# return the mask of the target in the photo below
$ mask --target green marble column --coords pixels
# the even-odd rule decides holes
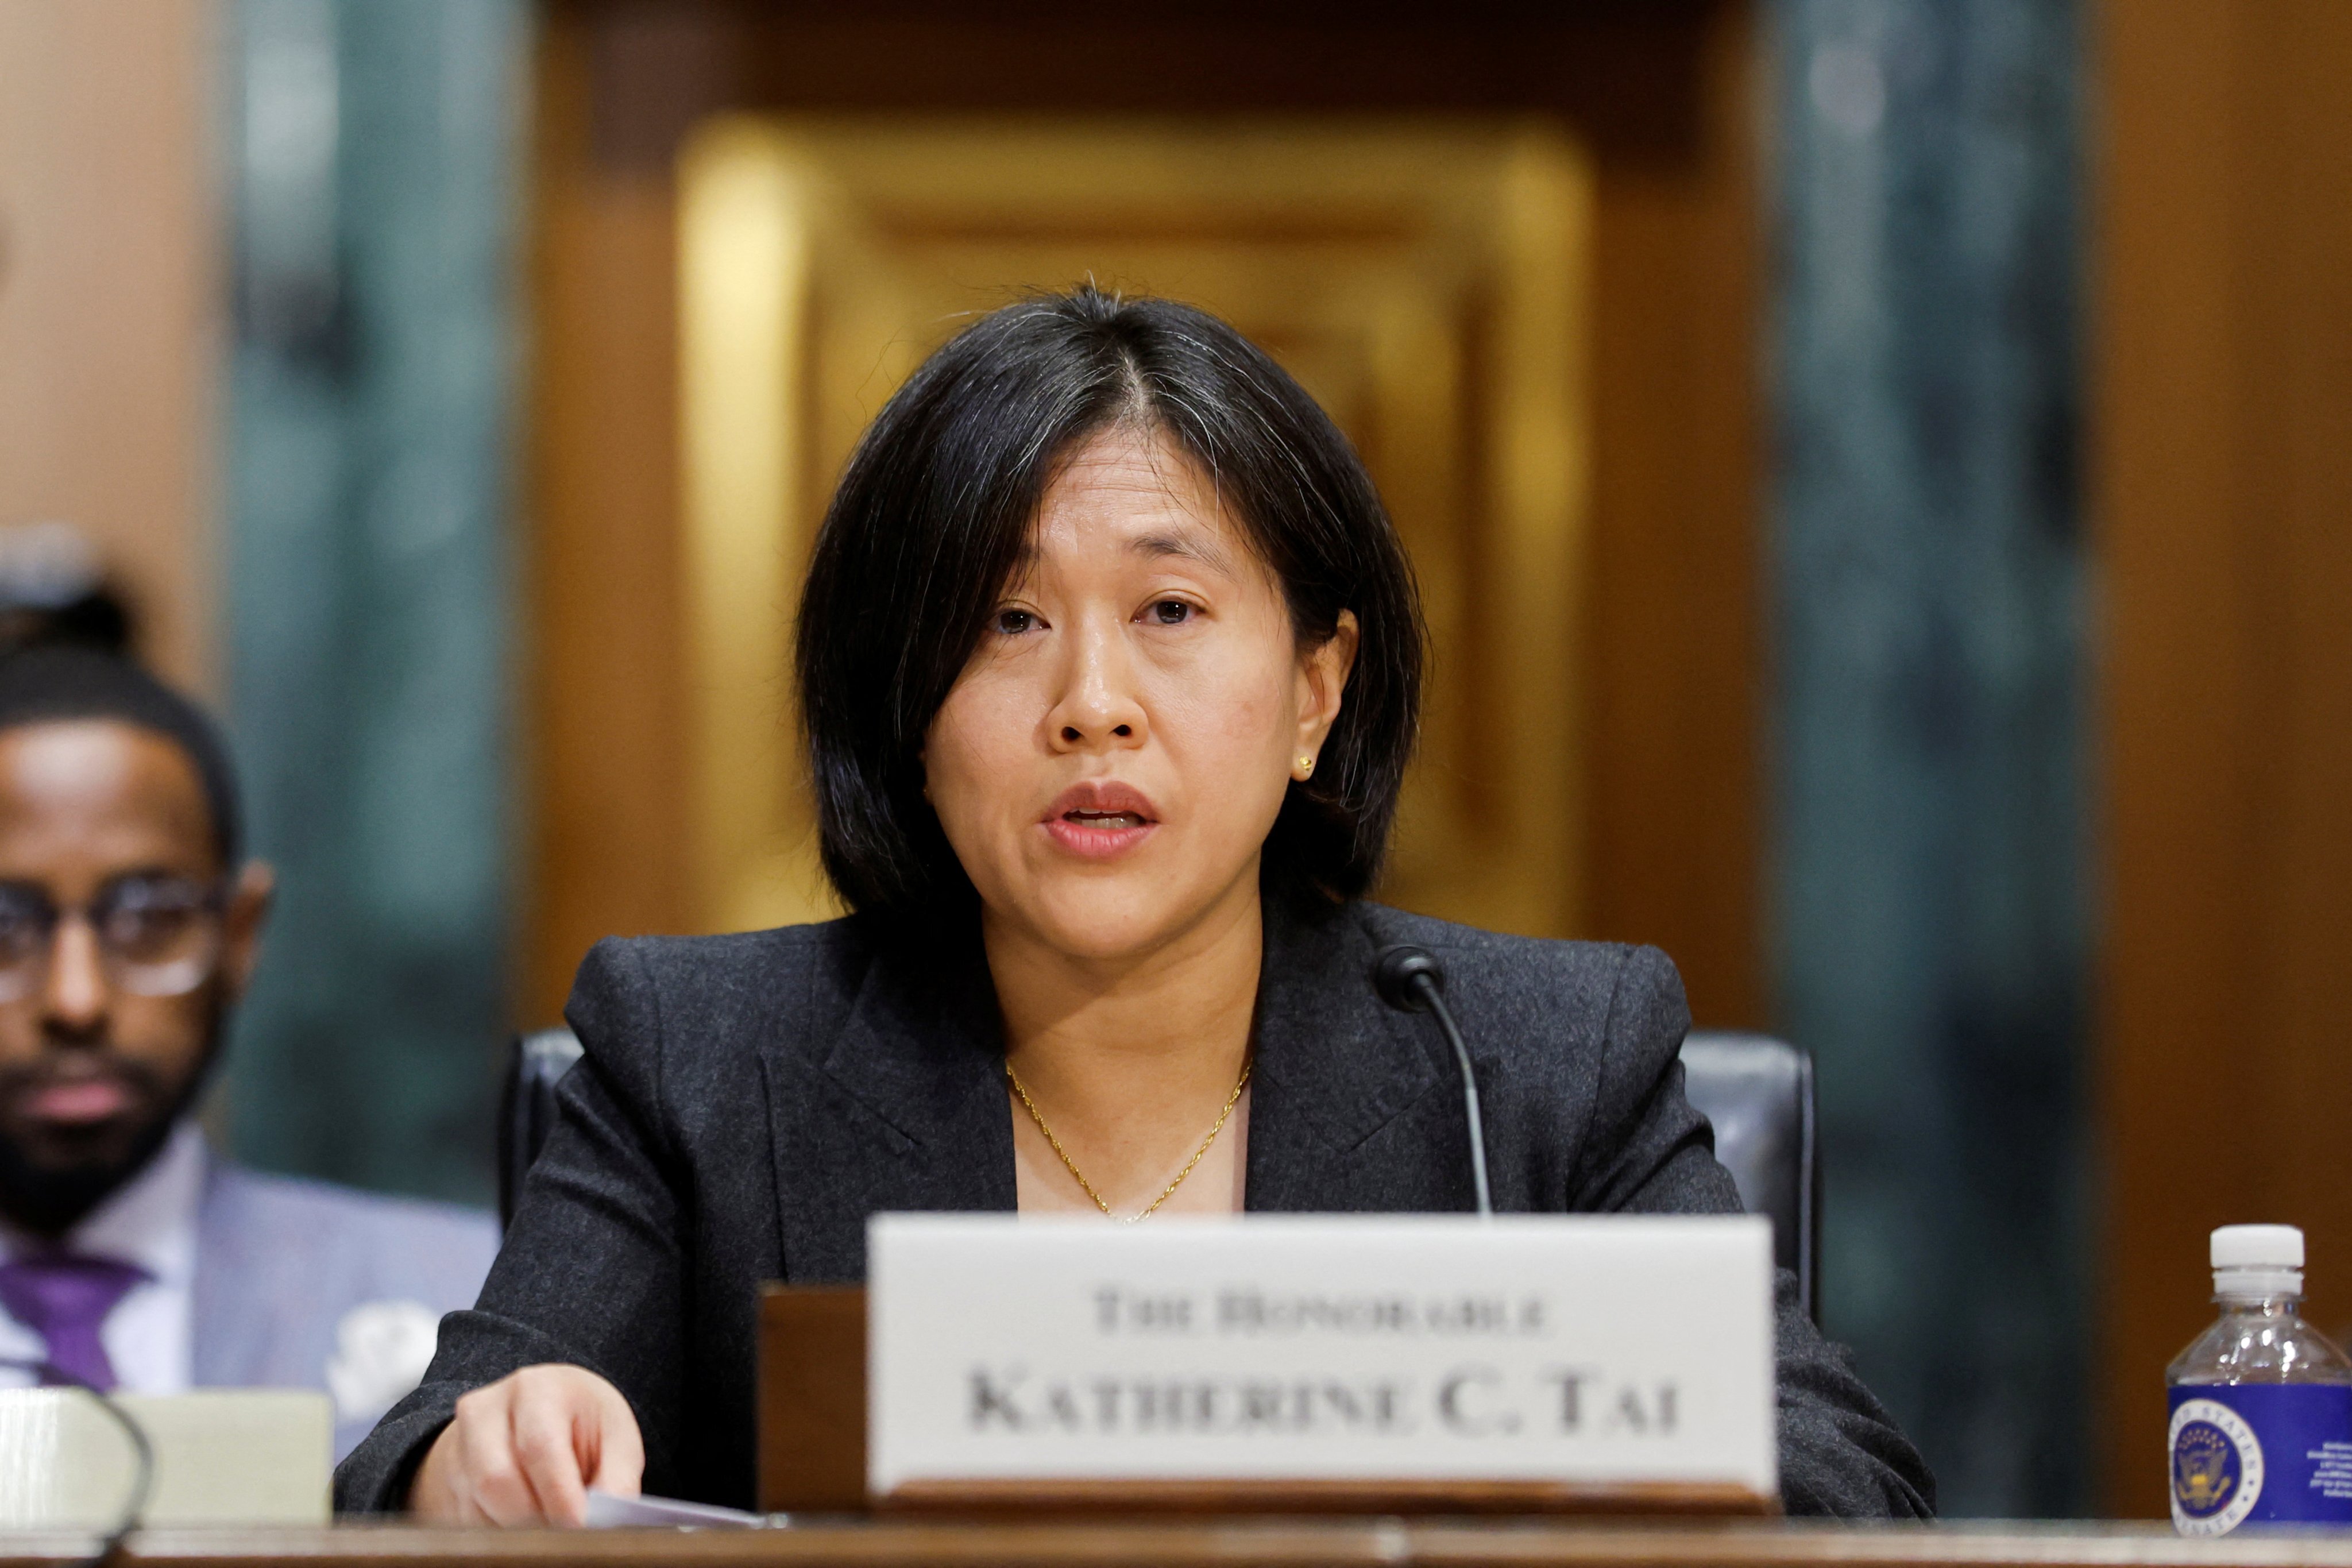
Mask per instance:
[[[224,141],[234,248],[235,338],[228,355],[225,502],[230,710],[258,851],[278,863],[282,894],[256,987],[236,1022],[226,1112],[236,1152],[262,1164],[387,1188],[482,1199],[489,1193],[492,1068],[505,1012],[511,801],[509,731],[519,211],[524,142],[528,9],[520,0],[236,0],[225,11]]]
[[[2084,558],[2078,497],[2078,16],[2073,0],[1779,0],[1773,6],[1778,152],[1772,374],[1779,456],[1772,505],[1777,672],[1773,940],[1781,1024],[1820,1058],[1827,1171],[1826,1320],[1927,1454],[1952,1514],[2066,1514],[2087,1506],[2084,1075],[2086,939],[2083,757]]]

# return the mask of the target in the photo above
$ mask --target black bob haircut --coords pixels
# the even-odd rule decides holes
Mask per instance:
[[[924,795],[924,739],[1015,572],[1046,489],[1061,464],[1088,437],[1123,422],[1163,433],[1197,463],[1281,585],[1299,643],[1318,647],[1352,610],[1360,637],[1340,710],[1310,783],[1293,783],[1265,845],[1263,881],[1268,891],[1338,901],[1365,893],[1379,872],[1418,725],[1425,638],[1412,569],[1374,487],[1348,440],[1312,398],[1264,353],[1215,316],[1173,300],[1109,295],[1089,286],[1011,303],[980,319],[935,353],[881,409],[846,466],[815,544],[797,629],[800,710],[814,774],[823,864],[840,895],[857,911],[913,918],[969,907],[973,891]]]
[[[100,720],[121,722],[153,732],[175,745],[192,763],[205,798],[223,872],[235,874],[242,850],[242,825],[237,787],[228,751],[216,726],[194,703],[124,658],[91,647],[47,643],[0,655],[0,730],[43,722]]]

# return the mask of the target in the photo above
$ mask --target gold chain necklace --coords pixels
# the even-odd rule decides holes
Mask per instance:
[[[1246,1062],[1232,1093],[1206,1137],[1168,1186],[1146,1208],[1119,1221],[1132,1225],[1148,1217],[1172,1195],[1197,1166],[1217,1139],[1250,1080],[1255,1060]],[[1040,1131],[1078,1184],[1105,1215],[1117,1218],[1108,1202],[1086,1177],[1057,1138],[1007,1059],[1004,1071],[1011,1086]]]

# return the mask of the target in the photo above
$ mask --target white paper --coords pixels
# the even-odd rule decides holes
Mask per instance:
[[[784,1523],[786,1516],[761,1514],[711,1505],[653,1496],[622,1497],[593,1487],[587,1490],[587,1506],[583,1524],[591,1529],[667,1527],[739,1529],[768,1528]]]

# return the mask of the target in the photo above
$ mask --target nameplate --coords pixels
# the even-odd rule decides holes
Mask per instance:
[[[331,1519],[333,1416],[325,1393],[292,1389],[207,1389],[170,1395],[120,1394],[114,1404],[144,1432],[153,1460],[152,1485],[141,1518],[150,1526],[326,1525]],[[78,1391],[48,1388],[0,1390],[0,1530],[107,1529],[117,1520],[135,1490],[137,1452],[121,1427],[97,1402]]]
[[[878,1500],[1049,1499],[1086,1486],[1143,1483],[1216,1494],[1215,1483],[1296,1483],[1285,1497],[1309,1497],[1318,1483],[1383,1483],[1399,1498],[1473,1483],[1503,1483],[1498,1498],[1537,1507],[1538,1491],[1630,1498],[1652,1487],[1668,1506],[1769,1507],[1777,1490],[1769,1222],[1752,1216],[1268,1216],[1122,1225],[993,1215],[877,1215],[869,1228],[868,1489]]]

